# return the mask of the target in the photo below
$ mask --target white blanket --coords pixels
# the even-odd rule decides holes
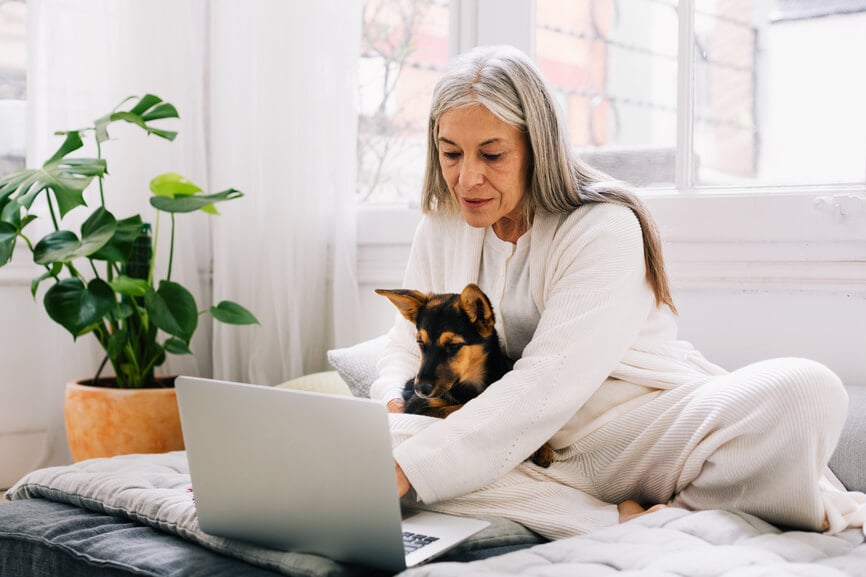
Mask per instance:
[[[431,564],[404,572],[401,577],[459,577],[466,576],[551,577],[809,577],[863,577],[866,573],[866,545],[860,529],[850,529],[835,535],[794,531],[784,532],[753,516],[717,510],[696,512],[667,508],[620,525],[596,531],[588,535],[561,540],[481,561],[457,564],[451,563]]]

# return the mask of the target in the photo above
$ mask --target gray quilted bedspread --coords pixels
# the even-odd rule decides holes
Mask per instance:
[[[402,577],[477,576],[568,577],[818,577],[866,577],[866,546],[862,530],[852,528],[835,536],[797,531],[783,531],[750,515],[717,510],[697,512],[668,508],[621,525],[597,531],[589,535],[557,541],[481,561],[457,564],[450,563],[432,564],[405,572]]]
[[[190,481],[187,458],[183,451],[162,454],[122,456],[84,461],[71,465],[41,469],[28,474],[6,493],[6,500],[38,498],[69,504],[92,511],[130,519],[246,562],[291,576],[306,577],[352,577],[369,571],[339,563],[317,555],[279,551],[207,534],[199,528]],[[503,519],[488,518],[492,524],[458,547],[457,551],[469,553],[490,548],[539,543],[541,538],[517,523]]]

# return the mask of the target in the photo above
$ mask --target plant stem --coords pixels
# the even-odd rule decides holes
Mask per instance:
[[[155,357],[151,358],[145,366],[143,371],[142,372],[143,377],[147,375],[148,374],[150,370],[154,369],[155,365],[156,362],[158,357],[154,356]]]
[[[54,231],[59,231],[59,224],[55,212],[54,205],[52,201],[51,193],[46,192],[47,203],[49,208],[50,215],[54,226]]]
[[[171,280],[171,275],[172,269],[174,248],[175,236],[175,214],[171,212],[171,224],[170,243],[170,247],[168,268],[166,280],[169,281]]]
[[[131,385],[136,387],[140,387],[144,379],[145,373],[141,371],[139,367],[137,362],[138,356],[128,340],[125,349],[125,353],[126,351],[128,361],[132,364],[134,368],[134,372],[138,377],[136,383],[130,383]]]
[[[82,277],[78,270],[76,268],[71,261],[69,261],[65,263],[66,269],[70,272],[70,276],[80,279],[82,279]]]
[[[109,337],[105,328],[104,325],[100,325],[99,327],[95,328],[93,332],[98,341],[107,355],[98,368],[93,380],[93,384],[95,385],[109,357],[108,356]]]
[[[99,366],[93,378],[93,384],[95,385],[97,382],[105,366],[109,359],[108,355],[106,354]]]
[[[95,278],[100,278],[97,268],[92,259],[88,259],[88,263],[89,263],[94,274]]]
[[[98,176],[98,186],[100,198],[101,207],[106,208],[104,193],[104,189],[103,176]],[[113,277],[110,261],[106,261],[106,278],[110,281]],[[97,150],[97,158],[102,160],[101,144],[98,138],[95,139]]]
[[[27,245],[30,252],[33,253],[34,249],[34,247],[32,243],[28,237],[22,233],[19,232],[18,236],[24,240]]]
[[[101,206],[105,209],[105,200],[103,186],[103,177],[99,175],[98,180],[98,185],[100,197]],[[97,154],[97,159],[102,159],[101,149],[101,145],[98,138],[96,138]]]
[[[156,254],[158,247],[158,243],[160,223],[160,212],[157,210],[152,242],[152,246],[150,267],[147,280],[149,285],[153,286],[153,280],[156,258]]]

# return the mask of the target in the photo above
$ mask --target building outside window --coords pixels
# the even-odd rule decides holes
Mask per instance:
[[[26,124],[25,104],[26,100],[26,44],[25,40],[26,20],[26,3],[22,0],[0,0],[0,177],[24,167],[26,154],[25,128]]]

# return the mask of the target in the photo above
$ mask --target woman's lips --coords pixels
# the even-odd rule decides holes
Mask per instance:
[[[476,199],[462,198],[461,200],[464,205],[471,208],[476,208],[481,207],[491,202],[493,200],[484,198]]]

